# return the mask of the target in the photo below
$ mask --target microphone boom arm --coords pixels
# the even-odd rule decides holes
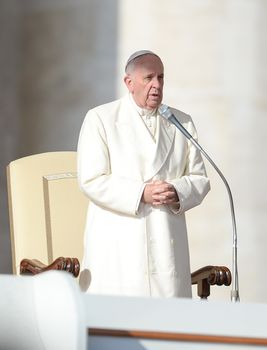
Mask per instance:
[[[239,292],[238,281],[237,256],[237,234],[235,214],[234,207],[233,197],[231,192],[230,187],[226,179],[220,170],[214,162],[199,144],[192,136],[175,117],[170,111],[168,107],[163,104],[159,109],[161,115],[166,119],[173,123],[190,141],[205,157],[210,163],[214,168],[224,183],[226,187],[229,198],[230,206],[232,221],[233,237],[232,266],[232,281],[231,302],[240,302]]]

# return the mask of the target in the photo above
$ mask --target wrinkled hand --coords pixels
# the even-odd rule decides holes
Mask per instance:
[[[145,186],[142,198],[142,202],[156,206],[167,204],[177,204],[179,203],[179,199],[176,191],[173,185],[168,183],[164,181],[157,181],[150,183]]]

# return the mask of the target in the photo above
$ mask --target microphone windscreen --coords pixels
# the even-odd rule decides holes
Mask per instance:
[[[161,104],[161,105],[158,109],[159,112],[161,116],[168,120],[172,117],[172,113],[170,109],[167,105],[163,104]]]

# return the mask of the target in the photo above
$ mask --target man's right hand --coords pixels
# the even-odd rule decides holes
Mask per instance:
[[[157,206],[167,204],[177,204],[179,203],[179,199],[176,191],[173,185],[168,183],[164,181],[156,181],[151,183],[150,183],[145,186],[142,198],[142,202],[153,205]]]

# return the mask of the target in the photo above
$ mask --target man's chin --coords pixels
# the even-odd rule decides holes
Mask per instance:
[[[161,100],[155,100],[153,101],[149,101],[149,103],[147,105],[147,109],[155,109],[159,107],[161,103]]]

